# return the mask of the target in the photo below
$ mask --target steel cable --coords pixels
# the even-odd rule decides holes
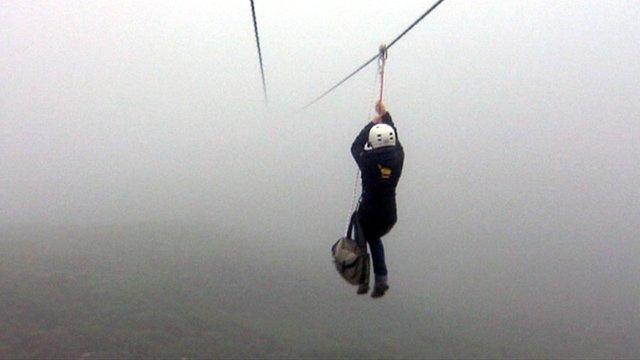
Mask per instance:
[[[374,61],[379,58],[379,54],[377,54],[371,58],[333,86],[318,96],[299,110],[303,110],[311,106],[334,90],[352,77],[364,68]],[[387,47],[387,50],[395,44],[428,15],[445,0],[439,0],[435,3],[424,13],[409,26],[392,41],[391,41]]]
[[[261,51],[260,41],[259,36],[257,23],[255,9],[253,0],[250,0],[253,19],[253,23],[257,47],[261,73],[263,89],[264,94],[265,104],[268,104],[268,101],[266,85],[264,70],[263,61]]]

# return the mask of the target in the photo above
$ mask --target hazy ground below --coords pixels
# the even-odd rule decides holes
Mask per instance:
[[[329,256],[330,239],[323,258],[306,250],[304,242],[294,246],[254,246],[255,242],[205,226],[147,224],[143,225],[76,229],[57,227],[4,228],[0,235],[0,358],[204,358],[306,358],[543,357],[636,357],[640,350],[635,334],[601,331],[599,326],[557,319],[521,317],[516,309],[505,309],[501,315],[475,311],[473,297],[450,305],[426,296],[411,295],[397,278],[388,296],[380,300],[355,296],[355,289],[343,284],[333,271]]]

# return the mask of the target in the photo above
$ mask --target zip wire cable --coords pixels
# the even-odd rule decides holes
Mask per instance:
[[[263,90],[264,94],[265,104],[268,104],[268,100],[267,93],[265,77],[264,72],[263,61],[261,51],[258,29],[255,11],[254,2],[253,0],[250,0],[253,19],[253,22],[256,40],[258,54],[260,66],[262,80]]]
[[[379,54],[377,54],[371,58],[343,79],[329,89],[301,108],[300,110],[303,110],[311,106],[341,85],[348,80],[357,73],[374,61],[379,58]],[[399,35],[392,41],[386,47],[387,50],[391,47],[397,42],[437,7],[445,0],[439,0],[430,7],[430,8],[417,19]]]
[[[413,23],[399,35],[387,46],[387,49],[391,47],[392,46],[403,37],[407,33],[428,15],[445,0],[439,0],[435,3]]]

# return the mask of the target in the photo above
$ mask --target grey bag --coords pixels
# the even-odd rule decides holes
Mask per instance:
[[[370,262],[369,255],[366,244],[362,236],[362,232],[357,217],[357,211],[352,214],[346,236],[341,238],[332,246],[331,250],[335,266],[339,274],[350,284],[354,285],[369,284]]]

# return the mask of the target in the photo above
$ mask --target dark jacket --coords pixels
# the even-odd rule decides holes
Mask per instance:
[[[382,118],[382,123],[392,126],[396,134],[396,146],[390,147],[384,147],[377,149],[365,150],[364,148],[368,141],[369,130],[376,124],[370,123],[364,127],[355,139],[351,147],[351,152],[361,171],[362,183],[362,202],[371,204],[382,202],[385,200],[395,200],[395,190],[402,172],[404,157],[404,153],[403,148],[399,140],[398,133],[390,115],[387,112]]]

